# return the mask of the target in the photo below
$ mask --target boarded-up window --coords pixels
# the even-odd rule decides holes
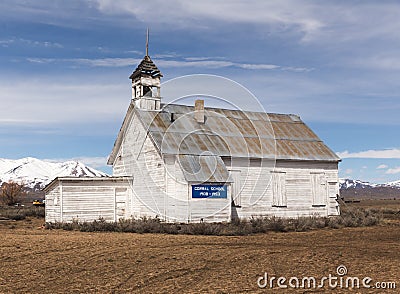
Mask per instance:
[[[312,199],[312,205],[315,206],[325,206],[327,203],[327,187],[326,178],[324,173],[312,173],[311,176]]]
[[[118,219],[123,218],[125,217],[127,205],[126,206],[127,194],[127,189],[125,188],[116,188],[115,191],[115,206],[116,212],[115,212]]]
[[[284,172],[273,172],[272,175],[272,191],[273,195],[272,206],[279,207],[287,207],[286,185],[286,173]]]
[[[339,208],[339,204],[337,200],[339,191],[337,190],[339,189],[338,184],[337,182],[328,182],[328,214],[331,215],[338,215],[340,212]]]
[[[333,198],[336,199],[338,195],[337,196],[338,192],[338,183],[336,182],[328,182],[328,194],[329,198]]]

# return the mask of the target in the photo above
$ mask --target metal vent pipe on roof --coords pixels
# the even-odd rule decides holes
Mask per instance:
[[[196,99],[198,100],[195,100],[195,112],[194,117],[195,115],[195,120],[199,123],[204,124],[205,122],[205,115],[204,104],[204,100],[200,99]]]

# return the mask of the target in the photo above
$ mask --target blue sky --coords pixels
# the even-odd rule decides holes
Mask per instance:
[[[29,156],[51,160],[80,159],[91,166],[110,172],[105,166],[105,159],[111,150],[131,97],[129,76],[144,55],[145,29],[150,28],[150,55],[164,74],[164,81],[187,74],[214,74],[229,78],[243,85],[255,94],[267,111],[298,114],[344,160],[340,165],[340,176],[376,182],[386,182],[400,179],[400,49],[400,5],[398,1],[256,1],[185,1],[73,0],[67,1],[51,0],[2,0],[0,4],[0,158],[19,158]]]

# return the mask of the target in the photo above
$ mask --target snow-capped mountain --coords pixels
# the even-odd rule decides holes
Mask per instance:
[[[384,185],[388,187],[400,188],[400,180],[396,180],[398,181],[389,182],[385,184]]]
[[[56,177],[72,176],[79,177],[104,177],[109,175],[87,166],[80,162],[76,161],[69,161],[58,163],[50,162],[41,160],[34,158],[28,157],[16,160],[0,159],[0,182],[4,182],[13,181],[22,183],[32,189],[40,189],[52,181]]]
[[[345,179],[339,179],[340,190],[341,189],[349,189],[353,188],[355,189],[362,188],[360,189],[369,188],[373,188],[379,186],[379,184],[374,184],[367,182],[359,180]]]
[[[395,188],[399,188],[400,190],[400,180],[392,182],[390,182],[382,184],[376,184],[359,180],[345,179],[339,179],[340,189],[358,189],[377,188],[384,187]]]
[[[358,180],[344,179],[340,179],[340,194],[343,199],[358,199],[356,200],[365,199],[400,199],[400,181],[389,182],[382,184],[375,184]]]

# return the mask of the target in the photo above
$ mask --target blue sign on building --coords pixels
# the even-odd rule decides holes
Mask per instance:
[[[192,185],[192,198],[227,198],[227,186],[225,185],[213,185],[205,184],[203,185]]]

